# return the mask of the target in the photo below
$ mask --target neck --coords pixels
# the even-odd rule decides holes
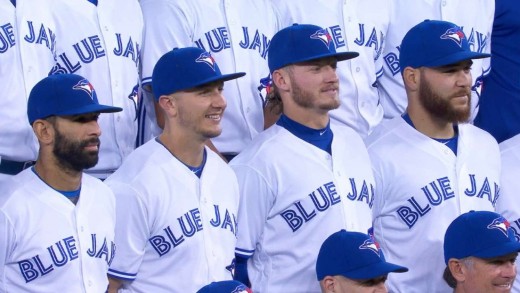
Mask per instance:
[[[165,130],[159,137],[160,140],[165,147],[178,159],[185,164],[191,166],[198,166],[202,163],[205,143],[205,140],[201,139],[191,139],[179,133],[179,131],[171,131],[165,128]]]
[[[57,163],[55,159],[48,158],[48,159],[44,156],[40,156],[37,161],[34,167],[36,172],[41,179],[46,183],[53,188],[57,190],[66,191],[73,191],[79,189],[81,184],[82,172],[73,170],[69,168],[65,168]]]
[[[292,120],[310,128],[316,129],[320,129],[324,128],[328,125],[330,118],[327,111],[323,110],[324,111],[318,111],[305,108],[297,107],[284,107],[283,113]]]
[[[422,108],[417,107],[409,106],[407,110],[408,114],[416,129],[418,131],[429,137],[433,138],[442,139],[452,138],[455,134],[452,121],[451,123],[433,116]]]

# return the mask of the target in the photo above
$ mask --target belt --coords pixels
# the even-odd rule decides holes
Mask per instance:
[[[28,161],[22,162],[9,160],[2,158],[0,160],[0,173],[2,174],[15,175],[19,173],[25,169],[30,167],[34,165],[36,163],[33,161]]]

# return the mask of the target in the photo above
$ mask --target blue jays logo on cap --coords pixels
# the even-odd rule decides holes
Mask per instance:
[[[260,79],[260,84],[257,88],[258,90],[264,106],[266,105],[268,96],[270,94],[272,87],[272,81],[271,74],[267,75],[269,76]]]
[[[252,293],[252,291],[250,289],[243,285],[241,285],[237,286],[233,291],[230,292],[233,293]]]
[[[310,36],[311,39],[317,39],[321,41],[325,44],[328,49],[330,44],[332,38],[326,29],[320,29]]]
[[[462,41],[465,37],[464,33],[462,31],[459,27],[455,27],[447,30],[440,38],[443,39],[448,39],[454,41],[460,48],[462,45]]]
[[[504,218],[502,217],[500,217],[495,219],[486,227],[489,229],[497,229],[501,231],[507,238],[508,236],[508,231],[510,227],[510,223]]]
[[[203,52],[195,61],[200,63],[200,62],[204,63],[208,65],[212,68],[213,71],[215,71],[215,61],[214,59],[209,52]]]
[[[93,99],[93,95],[94,89],[92,85],[88,80],[84,79],[82,80],[81,80],[75,85],[73,87],[74,90],[81,90],[85,92],[89,95],[91,99]]]
[[[372,251],[378,255],[380,255],[379,252],[379,246],[377,242],[375,242],[371,239],[367,239],[358,247],[361,249],[367,249]]]

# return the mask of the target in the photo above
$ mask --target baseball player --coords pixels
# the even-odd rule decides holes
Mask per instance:
[[[145,36],[142,53],[142,80],[145,90],[153,84],[152,69],[159,58],[165,53],[175,47],[195,46],[211,53],[224,72],[247,72],[245,77],[227,83],[224,94],[228,99],[228,107],[221,123],[223,131],[221,135],[211,140],[215,147],[229,160],[244,148],[258,133],[264,129],[263,106],[269,86],[269,72],[267,64],[267,51],[270,41],[276,30],[276,22],[269,0],[221,0],[215,1],[193,0],[140,0],[145,22]],[[143,99],[146,116],[139,127],[147,133],[138,138],[143,142],[160,133],[155,116],[161,111],[154,111],[153,97]]]
[[[444,267],[442,260],[442,243],[445,230],[451,221],[461,213],[471,210],[493,210],[499,194],[500,170],[500,155],[497,143],[489,134],[465,122],[470,118],[471,61],[490,55],[471,51],[469,41],[460,28],[451,22],[426,20],[413,27],[405,36],[401,44],[400,65],[408,99],[407,111],[404,115],[381,123],[367,139],[367,145],[372,163],[377,188],[373,207],[374,229],[375,236],[389,262],[400,262],[411,270],[405,274],[391,274],[388,279],[388,285],[391,292],[449,292],[449,288],[441,278]]]
[[[317,253],[323,241],[331,234],[341,229],[366,232],[371,226],[371,209],[374,185],[368,155],[360,136],[349,127],[330,125],[328,112],[339,106],[339,80],[335,70],[337,62],[357,57],[357,52],[336,52],[328,30],[314,25],[301,24],[282,29],[274,35],[269,48],[268,62],[273,79],[274,90],[280,99],[283,113],[277,123],[263,132],[241,153],[230,163],[237,176],[241,192],[236,253],[237,257],[237,276],[246,285],[248,276],[254,292],[282,292],[289,287],[294,292],[319,292],[319,286],[315,279],[315,268]]]
[[[517,274],[515,262],[520,250],[520,244],[515,237],[515,233],[507,220],[499,214],[487,211],[470,211],[459,216],[448,226],[444,240],[444,258],[447,266],[444,275],[445,280],[456,293],[518,292],[516,290],[512,291],[512,286]]]
[[[484,86],[482,90],[482,94],[479,101],[479,111],[475,119],[474,124],[492,134],[499,143],[508,139],[520,133],[520,84],[517,77],[520,72],[520,51],[516,45],[520,40],[520,23],[517,18],[520,12],[520,3],[515,1],[499,0],[495,0],[495,11],[493,25],[493,31],[491,37],[491,51],[492,55],[491,59],[492,67],[488,75],[484,77],[483,82]]]
[[[295,23],[311,23],[326,28],[332,38],[338,52],[349,51],[358,51],[360,56],[348,62],[339,62],[337,72],[342,88],[340,95],[341,104],[339,108],[330,112],[331,122],[346,125],[355,129],[364,139],[383,118],[383,109],[380,103],[377,82],[377,78],[381,76],[383,71],[383,60],[381,56],[385,37],[389,21],[389,9],[387,0],[332,0],[275,0],[274,4],[280,26],[284,28]]]
[[[518,191],[520,187],[520,183],[518,179],[520,174],[520,135],[517,135],[499,144],[501,152],[502,166],[500,196],[497,202],[496,211],[504,216],[509,222],[515,234],[516,241],[520,241],[520,203],[518,200]],[[520,278],[517,278],[514,284],[513,292],[520,292]]]
[[[26,167],[31,166],[36,157],[36,143],[30,127],[27,123],[19,123],[26,119],[27,97],[24,87],[24,82],[19,51],[19,41],[17,31],[15,4],[8,0],[0,0],[0,78],[6,93],[0,101],[0,135],[0,177],[0,189],[8,178],[20,172]]]
[[[407,268],[401,266],[386,262],[383,253],[380,249],[378,243],[373,240],[370,236],[363,233],[341,230],[329,236],[324,242],[321,247],[317,258],[316,267],[316,274],[321,287],[322,293],[334,292],[339,293],[364,293],[387,292],[385,281],[389,273],[394,272],[400,273],[407,272]]]
[[[100,102],[124,108],[123,112],[100,117],[99,122],[105,134],[101,139],[100,162],[86,172],[99,178],[104,179],[116,169],[134,148],[137,134],[137,94],[138,72],[137,68],[141,43],[143,22],[139,3],[135,0],[106,0],[78,1],[56,0],[21,0],[17,8],[20,12],[19,28],[21,44],[21,56],[27,89],[44,76],[65,73],[75,73],[87,77],[96,87]]]
[[[96,91],[88,80],[76,74],[64,74],[47,77],[35,85],[29,96],[27,111],[27,117],[40,145],[36,165],[7,180],[0,201],[0,292],[105,292],[108,285],[107,271],[115,252],[114,236],[115,220],[115,199],[110,189],[97,179],[82,173],[84,169],[94,166],[98,162],[100,128],[97,122],[100,113],[119,112],[121,108],[98,104]]]
[[[124,292],[194,292],[212,281],[231,280],[234,269],[234,249],[236,242],[238,202],[239,198],[237,181],[232,171],[218,155],[205,146],[205,140],[218,136],[222,130],[220,123],[227,102],[222,95],[223,82],[243,76],[245,73],[222,74],[210,53],[195,47],[186,47],[168,52],[159,59],[153,71],[153,92],[165,116],[165,126],[162,134],[134,151],[117,171],[106,180],[116,195],[117,211],[116,242],[118,246],[117,255],[110,267],[109,274],[111,278],[110,293],[121,287]]]
[[[466,35],[471,50],[480,53],[490,53],[490,41],[493,19],[495,0],[477,0],[469,2],[465,0],[390,0],[390,23],[386,37],[382,58],[384,62],[384,67],[383,75],[379,80],[382,91],[381,102],[384,109],[384,118],[389,119],[400,116],[406,111],[407,103],[407,98],[403,82],[400,73],[402,69],[400,65],[400,47],[402,39],[408,30],[418,23],[426,19],[444,20],[458,24]],[[472,74],[472,119],[477,111],[482,76],[488,74],[490,67],[489,59],[475,60],[471,68]]]

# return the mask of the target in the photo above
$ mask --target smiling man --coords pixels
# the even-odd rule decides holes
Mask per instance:
[[[444,258],[447,266],[444,273],[444,280],[454,289],[454,293],[479,293],[510,292],[517,273],[515,261],[520,250],[520,244],[515,238],[515,233],[505,218],[495,212],[481,211],[471,211],[457,217],[450,225],[445,233],[444,248]]]
[[[225,82],[242,76],[246,73],[222,74],[210,53],[194,47],[173,49],[161,57],[153,69],[153,91],[165,119],[165,125],[162,134],[135,150],[117,171],[106,180],[115,193],[117,205],[116,243],[118,253],[110,267],[111,285],[108,292],[116,292],[121,286],[124,292],[194,292],[212,281],[231,280],[234,269],[234,249],[236,242],[237,211],[239,198],[237,181],[230,167],[214,152],[205,146],[205,141],[222,133],[221,120],[227,103],[222,93]]]

